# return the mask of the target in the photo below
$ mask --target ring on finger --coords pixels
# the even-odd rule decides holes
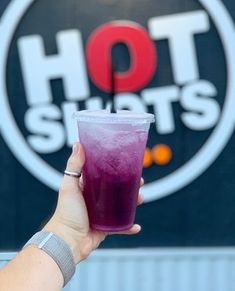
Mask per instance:
[[[64,174],[71,177],[80,178],[81,176],[81,172],[79,173],[71,171],[66,170],[65,169]]]

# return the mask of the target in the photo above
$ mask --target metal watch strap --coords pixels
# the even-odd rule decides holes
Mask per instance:
[[[31,244],[35,245],[40,249],[41,249],[49,255],[56,263],[60,269],[62,273],[64,280],[64,286],[67,284],[74,274],[76,269],[76,266],[74,260],[73,255],[70,248],[66,242],[62,239],[53,233],[51,232],[42,231],[38,232],[26,243],[24,247],[25,247]]]

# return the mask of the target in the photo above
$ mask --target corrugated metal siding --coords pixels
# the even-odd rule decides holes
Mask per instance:
[[[89,259],[81,263],[77,269],[76,274],[71,282],[64,290],[67,291],[162,291],[235,291],[235,248],[226,249],[222,248],[210,249],[191,249],[183,248],[181,249],[166,249],[102,250],[98,251],[91,255]],[[0,254],[0,266],[3,266],[14,254]]]

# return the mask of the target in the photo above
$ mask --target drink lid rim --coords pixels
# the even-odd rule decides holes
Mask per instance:
[[[112,113],[111,114],[109,110],[81,110],[83,111],[78,111],[73,114],[73,117],[79,122],[87,122],[94,123],[94,119],[96,123],[118,123],[116,124],[123,123],[152,123],[156,120],[155,119],[154,115],[149,113],[140,113],[132,111],[126,110],[117,110],[117,113]]]

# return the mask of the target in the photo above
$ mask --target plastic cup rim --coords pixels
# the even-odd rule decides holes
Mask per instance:
[[[82,111],[78,111],[74,112],[73,117],[79,122],[95,123],[94,122],[94,121],[98,123],[118,123],[116,124],[125,123],[152,123],[156,120],[155,119],[154,115],[150,113],[142,113],[126,110],[117,110],[117,113],[112,113],[108,110],[80,110]]]

